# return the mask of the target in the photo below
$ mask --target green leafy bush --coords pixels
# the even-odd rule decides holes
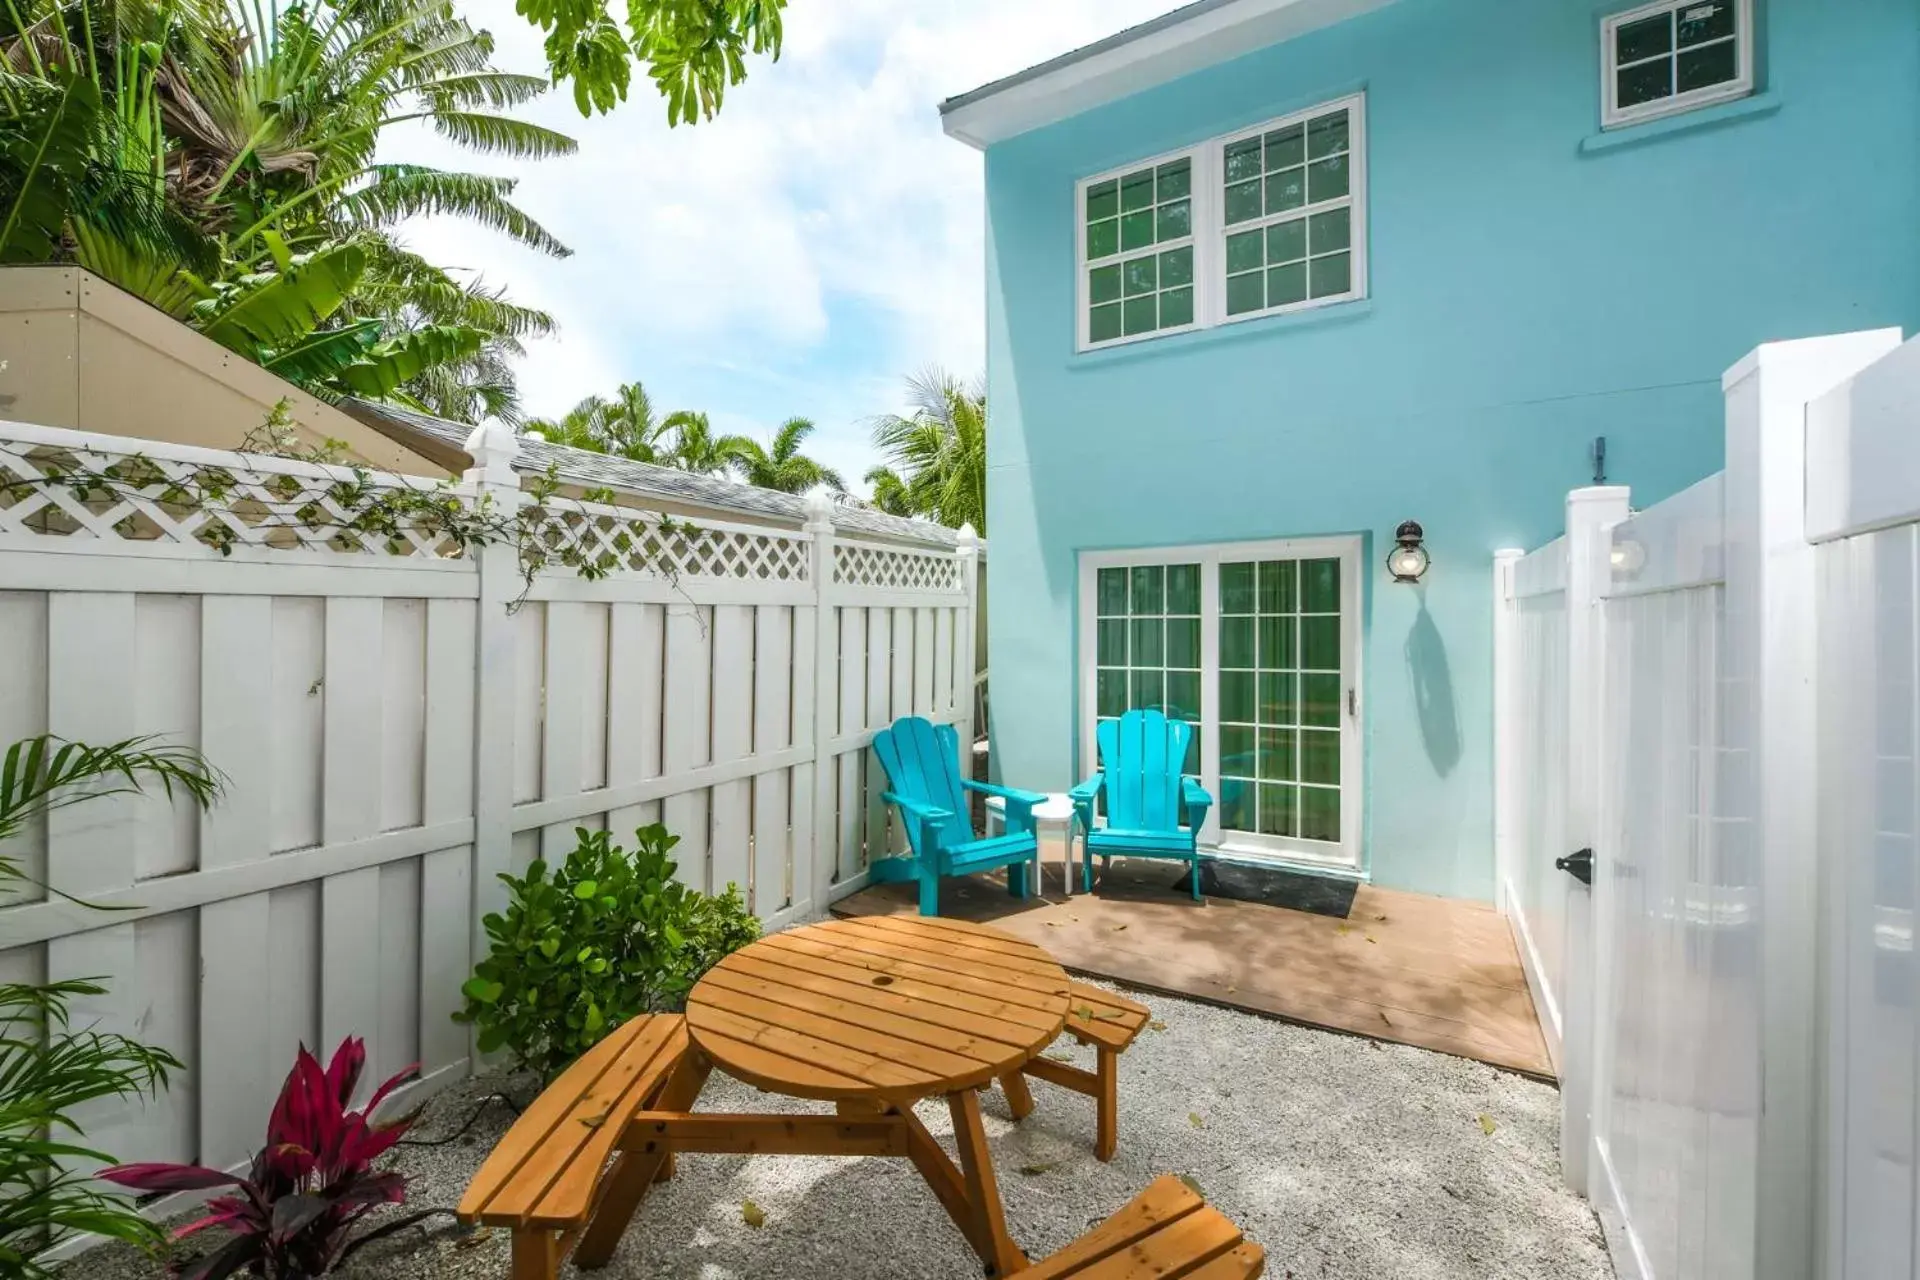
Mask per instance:
[[[481,1052],[510,1051],[521,1065],[549,1079],[616,1027],[637,1014],[680,1008],[693,984],[715,963],[760,935],[736,885],[713,897],[677,883],[670,851],[679,839],[657,824],[636,831],[637,848],[631,853],[612,843],[608,833],[578,830],[579,844],[558,870],[536,860],[522,877],[501,875],[511,894],[508,909],[484,918],[492,949],[462,988],[466,1004],[455,1020],[476,1025]]]

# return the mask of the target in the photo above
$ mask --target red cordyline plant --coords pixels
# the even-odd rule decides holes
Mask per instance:
[[[324,1070],[304,1045],[273,1109],[266,1142],[245,1178],[201,1166],[153,1163],[124,1165],[105,1170],[98,1176],[142,1193],[174,1193],[232,1187],[235,1191],[208,1200],[208,1215],[179,1229],[176,1239],[210,1228],[225,1228],[234,1238],[181,1270],[182,1280],[220,1280],[241,1273],[270,1280],[302,1280],[323,1275],[349,1252],[372,1238],[372,1232],[349,1243],[350,1228],[375,1208],[404,1201],[405,1179],[400,1173],[376,1171],[372,1163],[398,1142],[415,1118],[412,1114],[382,1126],[370,1119],[393,1090],[415,1077],[412,1067],[383,1083],[363,1110],[348,1110],[367,1057],[363,1040],[347,1038]]]

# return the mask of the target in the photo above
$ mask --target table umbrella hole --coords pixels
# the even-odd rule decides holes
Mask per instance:
[[[892,984],[896,980],[892,977],[887,975],[880,975],[872,978],[872,983],[877,986],[887,986]]]

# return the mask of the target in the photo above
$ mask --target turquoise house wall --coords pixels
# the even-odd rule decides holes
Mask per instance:
[[[1075,773],[1077,553],[1095,549],[1358,532],[1368,536],[1364,692],[1366,859],[1375,883],[1466,898],[1492,897],[1491,552],[1538,545],[1560,530],[1565,492],[1590,481],[1589,442],[1607,436],[1609,475],[1645,507],[1721,468],[1722,370],[1762,341],[1920,321],[1920,0],[1759,0],[1759,98],[1600,138],[1598,10],[1591,0],[1401,0],[1392,6],[995,146],[987,152],[992,732],[997,773],[1019,786],[1063,790]],[[1370,300],[1076,356],[1074,180],[1362,88],[1368,93]],[[1389,585],[1379,562],[1403,519],[1424,522],[1435,566],[1422,588]]]

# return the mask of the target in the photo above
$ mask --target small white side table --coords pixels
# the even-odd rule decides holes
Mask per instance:
[[[1064,794],[1051,794],[1043,803],[1035,805],[1033,812],[1037,835],[1045,837],[1049,827],[1058,827],[1064,855],[1064,869],[1063,882],[1067,896],[1071,896],[1075,876],[1073,845],[1074,809],[1070,798]],[[1005,799],[999,796],[989,796],[985,801],[989,824],[998,823],[1000,831],[1005,829]],[[1039,891],[1042,886],[1035,885],[1035,892]]]

